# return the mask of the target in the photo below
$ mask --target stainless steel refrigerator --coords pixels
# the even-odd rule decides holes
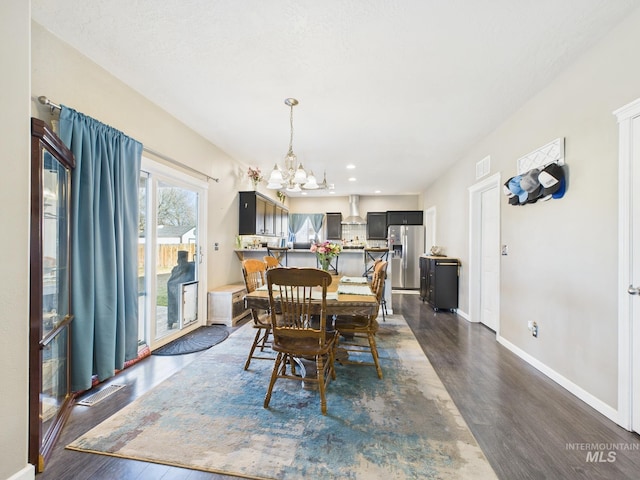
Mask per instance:
[[[423,225],[393,225],[388,227],[388,244],[391,261],[391,285],[393,289],[420,289],[419,270],[419,256],[425,253],[425,230]]]

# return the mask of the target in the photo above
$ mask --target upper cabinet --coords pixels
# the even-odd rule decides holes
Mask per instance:
[[[70,327],[73,317],[71,310],[70,206],[71,172],[75,165],[73,155],[53,132],[40,120],[32,117],[31,164],[30,283],[29,346],[29,462],[36,466],[37,471],[41,472],[73,404],[70,389]]]
[[[423,225],[423,211],[386,211],[387,221],[387,226],[394,225]]]
[[[334,240],[342,238],[342,213],[326,213],[327,239],[328,240]]]
[[[255,191],[244,191],[239,193],[239,235],[287,236],[288,228],[288,210],[281,205],[273,200]]]
[[[367,239],[374,240],[383,240],[387,238],[387,216],[386,212],[367,212]]]

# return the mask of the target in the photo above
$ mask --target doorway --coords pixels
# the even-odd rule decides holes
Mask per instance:
[[[499,334],[500,278],[500,192],[501,178],[499,172],[469,188],[470,200],[470,221],[469,302],[469,321],[482,323]]]
[[[433,206],[425,210],[425,252],[429,252],[432,246],[437,245],[436,240],[436,206]]]
[[[205,210],[208,184],[164,165],[159,164],[143,157],[141,177],[139,188],[140,203],[139,238],[139,346],[149,345],[152,350],[180,336],[182,331],[191,329],[203,324],[206,318],[205,302],[206,296],[206,264],[202,249],[206,242],[204,225],[206,220]]]
[[[619,125],[619,222],[618,287],[619,337],[618,423],[625,428],[640,433],[640,220],[640,179],[640,98],[614,112],[617,117]]]

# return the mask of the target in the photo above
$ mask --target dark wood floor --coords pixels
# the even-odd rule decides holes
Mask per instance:
[[[453,314],[434,311],[415,295],[393,294],[394,313],[403,314],[498,476],[505,480],[544,479],[556,480],[575,479],[604,480],[640,478],[640,436],[625,431],[563,389],[496,342],[495,333],[481,325],[469,323]],[[93,407],[75,407],[44,472],[38,475],[38,480],[148,480],[206,480],[234,478],[179,468],[65,450],[64,446],[109,416],[195,359],[199,354],[168,357],[152,356],[122,372],[113,382],[126,383],[126,387]],[[587,461],[588,451],[570,448],[587,444],[617,445],[614,458],[607,455],[609,450],[604,448],[601,461]]]

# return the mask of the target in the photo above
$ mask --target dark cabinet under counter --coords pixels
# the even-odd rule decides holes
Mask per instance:
[[[423,301],[427,301],[435,310],[443,309],[450,310],[458,309],[458,301],[459,273],[460,261],[455,258],[432,256],[421,256],[419,260],[420,274],[420,296]]]

